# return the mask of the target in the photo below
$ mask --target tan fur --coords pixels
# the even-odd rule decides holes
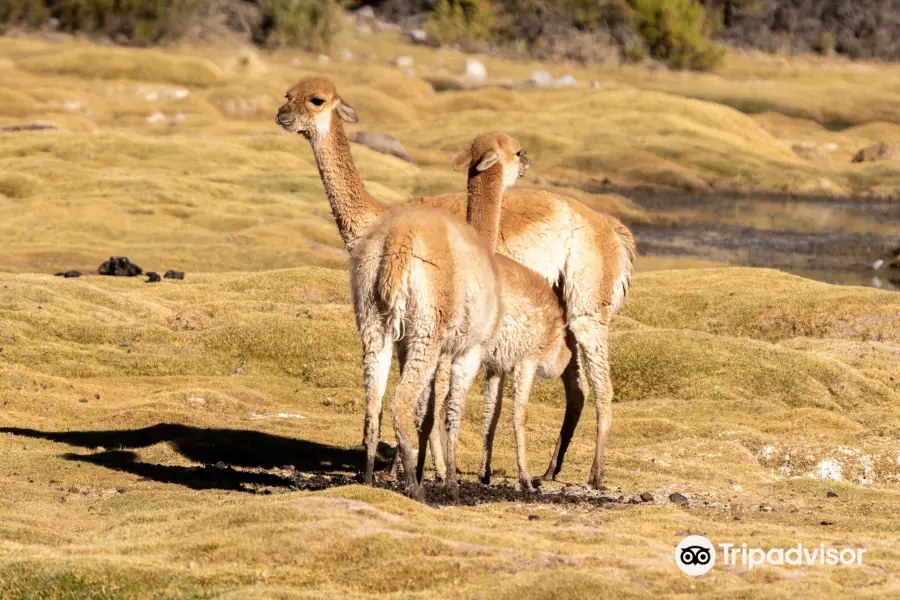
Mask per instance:
[[[390,407],[408,486],[418,495],[420,489],[410,443],[415,428],[413,422],[415,402],[433,379],[440,360],[467,359],[474,352],[480,360],[482,346],[495,334],[500,318],[500,288],[496,264],[487,246],[469,226],[445,212],[428,208],[410,208],[388,214],[359,239],[350,256],[351,285],[358,330],[362,339],[366,388],[367,422],[366,441],[367,453],[373,460],[378,441],[381,399],[373,393],[379,386],[368,373],[377,371],[379,361],[390,360],[390,353],[382,351],[392,346],[399,322],[403,322],[403,336],[400,341],[404,348],[405,363]],[[424,454],[425,439],[419,439],[420,452]]]
[[[576,342],[581,349],[593,389],[597,413],[595,458],[589,483],[598,487],[603,477],[603,458],[611,417],[612,388],[610,384],[607,342],[609,323],[630,285],[636,246],[631,233],[615,218],[597,213],[576,201],[547,191],[521,190],[508,192],[504,198],[497,251],[534,270],[555,288],[565,307],[568,332],[567,343],[571,349]],[[348,248],[388,209],[379,205],[365,190],[354,167],[348,141],[341,122],[342,114],[353,121],[355,115],[330,82],[323,79],[308,79],[298,83],[287,93],[287,101],[279,109],[276,122],[286,130],[303,134],[311,143],[339,231]],[[562,377],[566,392],[566,416],[545,478],[556,477],[584,405],[584,394],[587,388],[578,353],[574,354]],[[406,206],[423,205],[443,209],[462,218],[466,216],[466,193],[454,193],[411,200]],[[310,101],[314,95],[324,100],[322,106],[314,106]],[[440,440],[430,438],[433,445]]]
[[[571,353],[565,343],[565,325],[563,311],[557,298],[547,281],[534,271],[502,255],[496,255],[502,286],[503,318],[498,333],[486,350],[483,362],[485,370],[484,419],[484,449],[480,475],[483,483],[490,483],[492,445],[502,401],[503,379],[511,373],[513,382],[513,425],[516,441],[519,486],[526,490],[534,491],[532,480],[528,471],[525,438],[526,407],[534,375],[559,377],[571,359]],[[469,149],[455,161],[455,168],[469,166],[467,201],[468,221],[495,249],[502,211],[502,199],[508,182],[524,175],[530,163],[517,140],[499,132],[490,132],[477,137]],[[447,444],[454,444],[456,436],[449,426],[458,427],[458,423],[448,424]],[[496,161],[491,167],[479,171],[484,155]],[[452,479],[453,465],[448,461],[447,466]],[[462,399],[450,398],[450,405]],[[449,412],[461,412],[453,407]]]

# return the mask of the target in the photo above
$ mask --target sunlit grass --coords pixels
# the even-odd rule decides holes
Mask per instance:
[[[142,52],[80,43],[0,38],[0,125],[45,119],[63,131],[0,134],[0,496],[0,597],[203,597],[485,597],[503,598],[736,596],[741,597],[888,597],[899,584],[897,543],[900,317],[898,295],[871,289],[830,286],[768,270],[726,269],[711,261],[642,256],[626,306],[613,322],[614,423],[608,453],[608,495],[625,498],[608,510],[582,504],[500,502],[469,508],[429,508],[387,491],[348,485],[314,493],[290,491],[283,467],[353,474],[363,425],[360,361],[341,246],[307,142],[281,131],[271,120],[286,87],[314,72],[331,77],[362,118],[358,127],[395,134],[416,161],[415,165],[353,145],[354,157],[370,192],[387,204],[411,195],[462,189],[462,176],[448,167],[456,150],[484,129],[503,129],[523,140],[535,162],[528,186],[551,187],[635,224],[656,219],[623,195],[589,193],[611,182],[705,192],[732,188],[822,192],[823,178],[845,191],[893,194],[900,170],[892,164],[848,165],[851,149],[896,134],[872,123],[835,133],[816,121],[831,117],[815,108],[831,95],[837,116],[850,120],[889,119],[894,68],[731,56],[716,75],[539,66],[578,77],[577,89],[436,92],[387,63],[400,53],[413,55],[418,76],[458,74],[465,56],[380,38],[342,41],[357,58],[321,64],[315,55],[190,47]],[[673,566],[672,551],[689,530],[720,541],[776,546],[832,544],[868,547],[863,568],[717,569],[694,581]],[[528,439],[532,471],[539,474],[550,456],[564,409],[561,383],[537,381],[529,410]],[[186,270],[184,281],[49,276],[75,268],[90,274],[110,255],[127,256],[147,270]],[[594,449],[589,400],[559,483],[582,495]],[[481,405],[478,381],[469,400],[461,441],[463,478],[473,480],[480,453]],[[507,408],[496,443],[497,483],[509,482],[516,464]],[[790,149],[796,139],[839,144],[823,163],[804,160]],[[749,116],[715,101],[727,92],[744,102],[760,97],[780,112]],[[484,59],[493,77],[520,80],[540,65]],[[245,491],[217,484],[218,462],[234,466]],[[842,465],[840,482],[811,477],[824,460]],[[800,207],[792,218],[810,229],[824,216]],[[778,229],[748,208],[749,214],[720,216]],[[690,496],[689,509],[667,502],[674,490]],[[655,497],[649,504],[626,503],[647,490]],[[755,92],[753,76],[778,82]],[[854,91],[872,83],[873,97]]]

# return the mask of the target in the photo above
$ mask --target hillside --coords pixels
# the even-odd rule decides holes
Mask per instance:
[[[268,53],[225,45],[143,50],[32,37],[0,38],[0,127],[50,121],[56,129],[0,132],[0,499],[0,598],[481,598],[892,597],[900,585],[897,539],[900,423],[900,294],[873,289],[828,285],[773,270],[724,267],[713,261],[643,255],[625,309],[614,319],[611,346],[615,399],[605,492],[585,489],[593,445],[587,407],[561,476],[535,497],[516,493],[509,410],[503,414],[495,452],[496,484],[489,489],[474,483],[481,427],[480,381],[472,389],[460,444],[464,505],[448,506],[440,491],[429,487],[428,506],[413,502],[390,489],[355,485],[363,418],[359,347],[349,303],[344,256],[307,142],[276,127],[273,114],[289,84],[312,73],[330,76],[361,117],[353,131],[372,129],[397,136],[413,162],[352,145],[361,175],[376,198],[391,204],[415,193],[462,189],[462,175],[449,169],[452,155],[478,132],[500,128],[522,139],[534,161],[528,186],[553,188],[635,225],[656,223],[661,215],[626,197],[639,186],[715,197],[721,190],[832,195],[853,206],[874,195],[893,207],[900,175],[896,162],[849,163],[859,145],[900,138],[893,114],[900,75],[894,68],[806,58],[729,57],[718,75],[678,74],[630,67],[598,69],[482,57],[494,87],[437,92],[428,79],[457,79],[466,55],[407,44],[393,34],[341,39],[332,57],[284,50]],[[718,567],[702,578],[688,578],[673,565],[673,548],[689,533],[763,547],[824,544],[868,549],[863,567]],[[549,458],[563,412],[562,386],[557,380],[537,382],[528,411],[529,459],[537,473]],[[110,256],[127,256],[148,271],[186,270],[184,281],[100,277],[95,268]],[[528,88],[515,86],[538,68],[575,77],[573,87]],[[835,147],[822,162],[802,158],[791,147],[798,139]],[[835,132],[824,125],[832,115],[867,124]],[[398,56],[412,56],[414,74],[391,64]],[[735,109],[741,102],[766,106],[760,115]],[[70,268],[86,273],[78,279],[52,276]],[[800,216],[813,227],[818,216],[812,208]]]

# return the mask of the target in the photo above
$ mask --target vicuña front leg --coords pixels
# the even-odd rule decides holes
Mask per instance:
[[[482,463],[479,475],[482,484],[490,484],[492,472],[491,468],[492,448],[502,408],[502,401],[505,378],[505,373],[485,372],[485,385],[483,401],[483,446]]]
[[[527,405],[536,367],[535,363],[531,361],[524,361],[513,369],[512,376],[513,380],[512,403],[513,428],[515,436],[519,484],[523,491],[534,492],[534,488],[527,464],[527,456],[525,435],[526,415]]]

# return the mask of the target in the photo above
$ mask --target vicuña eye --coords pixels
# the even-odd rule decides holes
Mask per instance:
[[[315,97],[311,98],[310,97],[310,102],[316,106],[322,106],[325,102],[325,100],[321,98]]]

